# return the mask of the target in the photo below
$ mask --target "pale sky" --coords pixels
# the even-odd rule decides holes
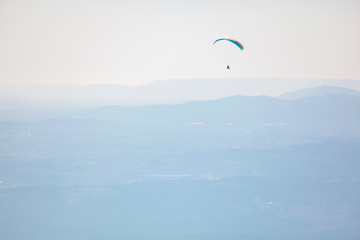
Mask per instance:
[[[0,83],[45,83],[50,84],[61,83],[82,84],[105,83],[136,85],[158,80],[175,79],[238,77],[272,77],[313,78],[360,79],[360,1],[332,0],[293,0],[276,1],[188,0],[177,1],[165,0],[146,1],[136,0],[127,1],[115,0],[0,0]],[[233,37],[242,43],[245,48],[242,52],[231,43],[221,42],[211,45],[216,39],[225,36]],[[231,70],[226,70],[227,63],[231,65]]]

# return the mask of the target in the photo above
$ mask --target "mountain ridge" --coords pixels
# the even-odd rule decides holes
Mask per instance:
[[[348,121],[360,122],[360,97],[343,94],[336,95],[314,96],[290,101],[288,100],[265,96],[233,96],[216,100],[198,101],[173,105],[155,105],[134,107],[108,106],[92,109],[85,112],[88,117],[105,118],[109,117],[113,119],[130,117],[134,121],[150,118],[154,120],[163,118],[166,119],[190,121],[202,121],[206,119],[217,122],[235,121],[239,122],[243,121],[250,122],[299,122],[304,121],[309,122],[314,121],[319,122],[335,122]]]
[[[317,80],[289,79],[283,78],[279,79],[271,78],[230,78],[226,79],[178,79],[157,81],[137,86],[131,86],[112,84],[77,85],[65,84],[48,85],[44,84],[0,85],[0,100],[5,101],[11,101],[18,100],[30,102],[33,101],[51,101],[65,104],[69,102],[77,106],[94,107],[106,105],[124,105],[131,106],[151,104],[176,103],[181,103],[198,100],[208,100],[221,98],[234,95],[245,95],[250,96],[265,95],[275,97],[290,92],[305,88],[318,87],[324,85],[330,85],[340,87],[345,87],[360,90],[360,80]]]
[[[360,91],[359,91],[352,89],[340,87],[323,85],[325,86],[323,86],[318,87],[314,88],[306,88],[302,89],[292,92],[285,93],[279,96],[278,97],[278,98],[286,100],[294,100],[307,97],[313,96],[317,96],[333,94],[345,94],[360,97]]]
[[[136,115],[140,118],[149,118],[154,119],[158,116],[166,116],[166,118],[179,119],[188,118],[188,121],[196,121],[189,119],[193,117],[200,118],[206,116],[207,118],[220,119],[221,117],[232,116],[237,119],[241,118],[240,114],[254,117],[253,121],[256,121],[255,115],[259,118],[269,118],[269,120],[275,121],[276,115],[284,115],[283,118],[295,120],[294,116],[304,119],[303,115],[317,115],[323,113],[330,118],[339,119],[357,119],[357,113],[360,117],[360,98],[356,95],[351,95],[344,93],[339,94],[330,94],[309,96],[292,100],[262,95],[256,96],[235,95],[216,99],[191,101],[183,103],[152,104],[136,106],[126,106],[115,104],[106,104],[94,107],[86,108],[80,108],[69,103],[69,107],[60,109],[56,106],[57,102],[46,101],[35,104],[31,102],[26,102],[22,105],[13,107],[3,104],[1,109],[2,121],[18,119],[33,119],[42,120],[50,118],[59,118],[71,116],[82,118],[87,117],[104,118],[104,116],[115,119],[119,119],[119,116]],[[327,122],[330,120],[323,117],[323,121]]]

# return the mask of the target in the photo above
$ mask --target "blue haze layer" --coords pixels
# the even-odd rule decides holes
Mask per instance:
[[[272,239],[360,239],[360,97],[355,94],[326,93],[319,95],[307,94],[303,97],[286,95],[286,99],[261,96],[254,97],[236,96],[208,101],[200,101],[174,105],[157,105],[137,107],[108,106],[89,110],[65,111],[60,115],[48,114],[44,109],[41,121],[22,120],[19,114],[12,112],[2,112],[7,120],[0,121],[0,240],[45,239],[132,239],[136,240],[179,239],[199,240]]]

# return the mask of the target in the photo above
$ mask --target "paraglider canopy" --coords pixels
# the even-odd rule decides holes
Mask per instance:
[[[219,38],[221,39],[217,39],[213,44],[213,45],[219,41],[225,40],[230,42],[234,44],[240,48],[240,50],[243,50],[244,48],[242,44],[238,41],[234,39],[230,38]]]

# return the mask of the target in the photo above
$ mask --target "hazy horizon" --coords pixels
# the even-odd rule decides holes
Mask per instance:
[[[360,78],[330,78],[332,77],[326,78],[307,78],[285,77],[273,77],[257,76],[255,77],[215,77],[183,78],[156,79],[151,81],[145,82],[140,82],[135,84],[117,83],[118,82],[110,83],[106,82],[102,83],[101,82],[97,83],[84,83],[52,82],[35,82],[37,81],[29,82],[20,82],[0,83],[0,85],[24,85],[28,84],[33,85],[73,85],[77,86],[98,85],[118,85],[128,87],[137,87],[141,86],[148,85],[160,82],[183,81],[201,80],[208,81],[223,79],[226,80],[236,80],[247,79],[282,80],[292,80],[315,81],[330,81],[352,81],[353,85],[348,88],[360,89]]]

